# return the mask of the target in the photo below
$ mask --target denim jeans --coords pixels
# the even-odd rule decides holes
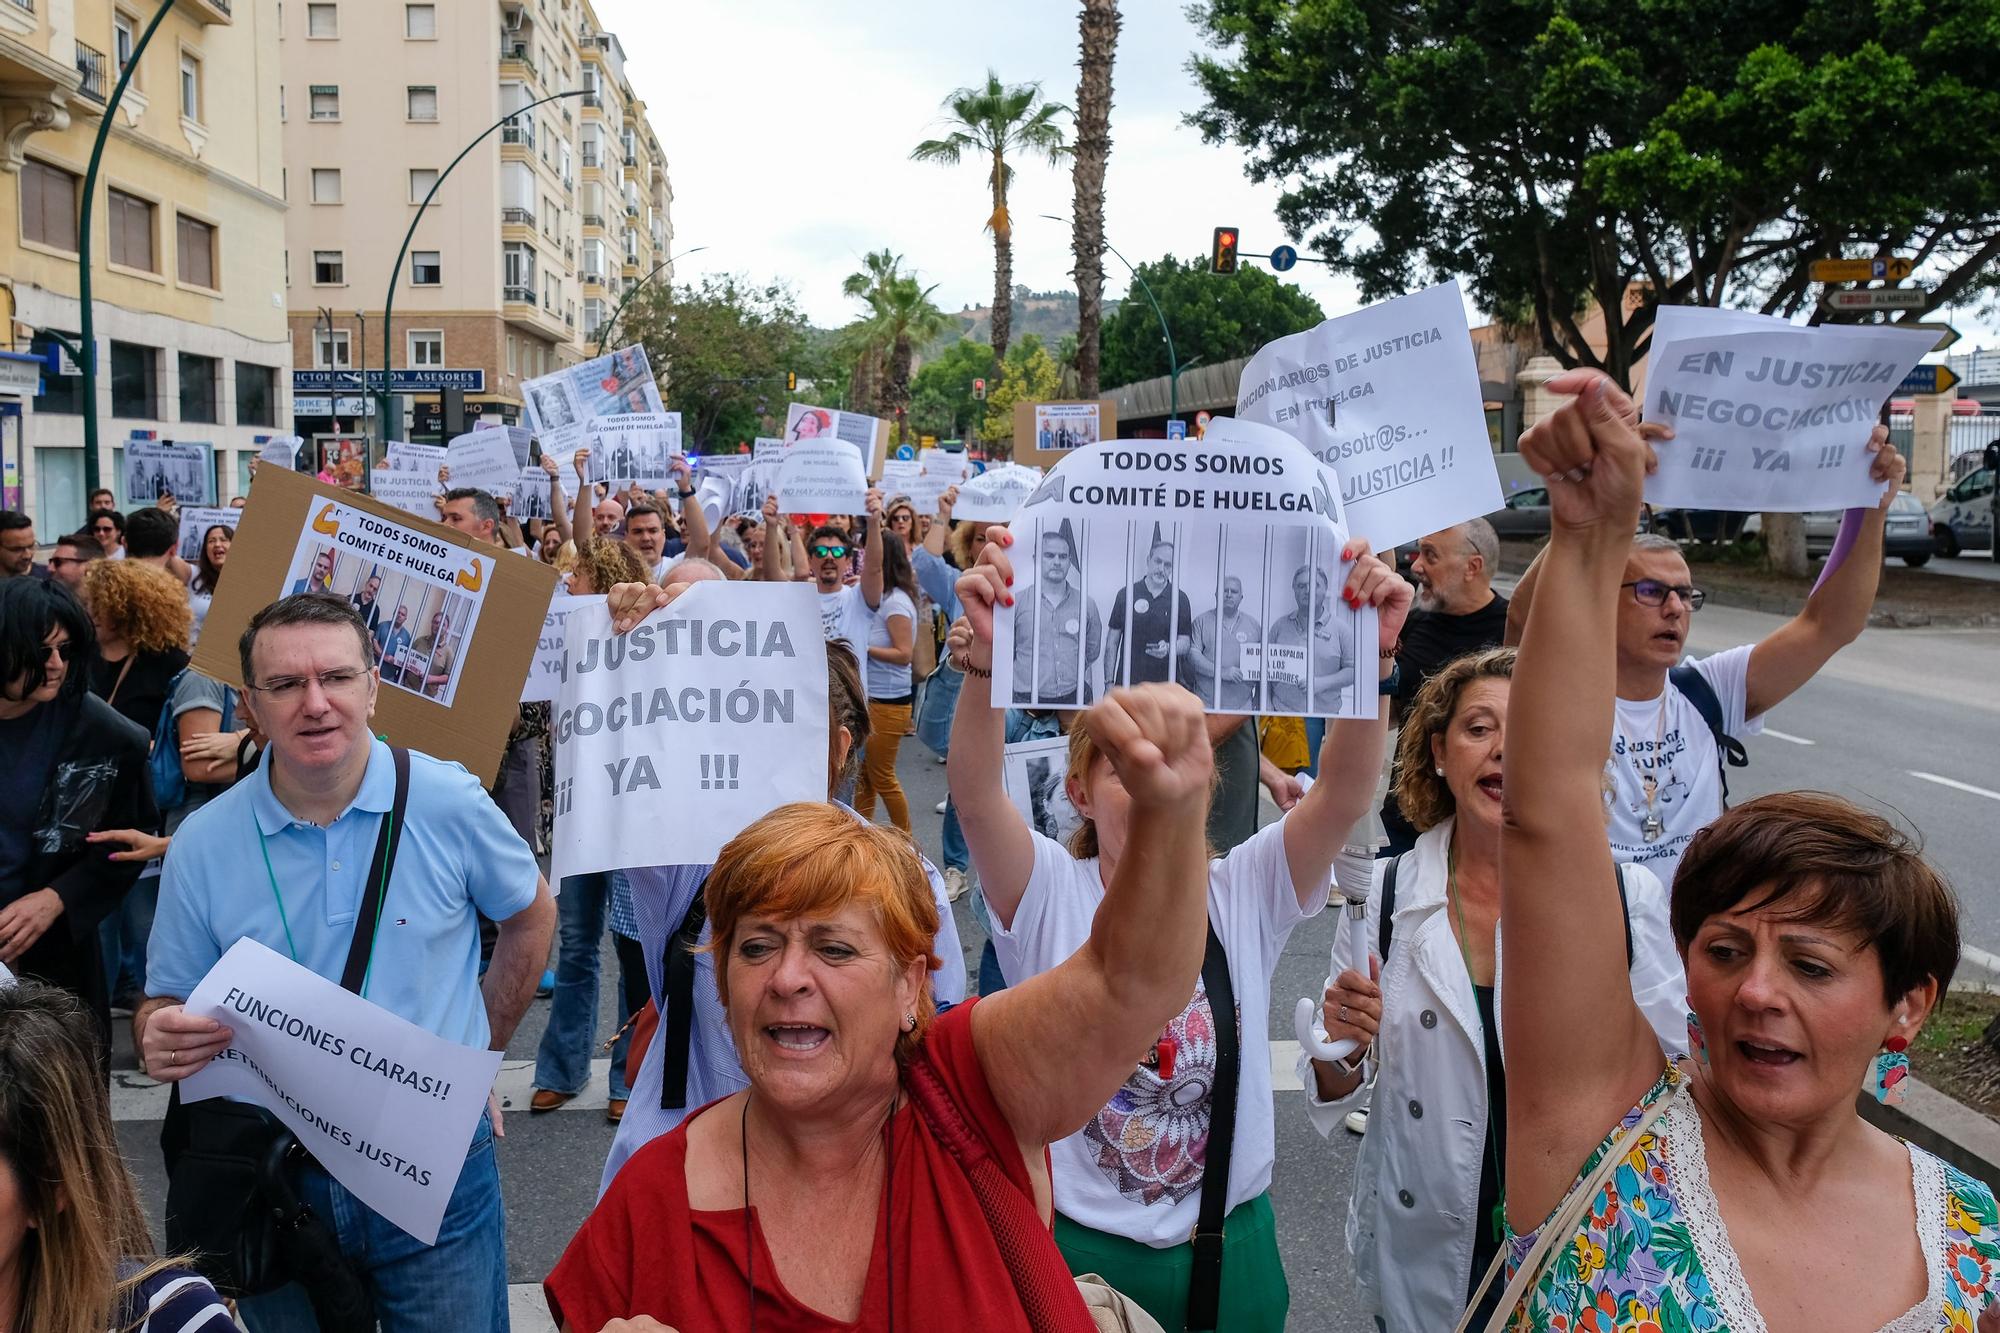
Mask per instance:
[[[941,834],[943,868],[954,868],[964,872],[970,869],[969,850],[965,841],[955,804],[948,792]]]
[[[103,957],[107,992],[113,1002],[145,991],[147,944],[157,906],[160,880],[156,874],[136,881],[113,911],[99,925],[99,942]]]
[[[341,1253],[366,1273],[381,1333],[439,1333],[446,1329],[471,1333],[505,1333],[508,1328],[504,1213],[490,1120],[482,1115],[434,1245],[428,1247],[362,1203],[315,1164],[305,1167],[300,1196],[336,1235]],[[295,1284],[241,1301],[239,1314],[250,1333],[317,1333],[318,1325],[303,1289]]]
[[[599,995],[601,949],[612,886],[611,874],[603,872],[564,878],[558,898],[560,941],[555,987],[546,1028],[538,1048],[534,1085],[539,1089],[572,1094],[582,1091],[589,1079]],[[613,1048],[609,1076],[609,1097],[621,1101],[628,1097],[624,1065],[630,1039],[629,1029],[623,1030]],[[620,948],[620,1027],[630,1016],[634,984]],[[643,993],[645,982],[642,970],[636,984]]]
[[[1327,724],[1325,718],[1308,718],[1304,720],[1309,754],[1309,763],[1304,771],[1317,779],[1318,775],[1317,768],[1322,744],[1324,740]]]

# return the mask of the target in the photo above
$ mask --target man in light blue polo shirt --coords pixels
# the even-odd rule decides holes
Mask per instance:
[[[233,1034],[213,1020],[186,1014],[180,1003],[238,938],[249,937],[338,982],[348,954],[380,823],[394,803],[395,775],[391,749],[367,730],[379,684],[367,625],[345,600],[319,593],[282,598],[253,617],[240,643],[246,707],[270,742],[259,770],[199,810],[180,827],[164,865],[148,960],[147,999],[134,1018],[135,1040],[149,1075],[168,1082],[187,1076],[225,1048]],[[452,1042],[502,1049],[531,1000],[553,933],[556,906],[529,850],[471,775],[459,765],[412,752],[407,807],[375,937],[365,999]],[[384,1333],[507,1328],[504,1224],[490,1120],[481,1122],[434,1245],[428,1248],[357,1200],[314,1163],[306,1167],[300,1195],[336,1232],[343,1252],[368,1274]],[[303,1289],[295,1285],[242,1301],[241,1314],[252,1333],[316,1329]],[[502,924],[483,988],[479,976],[479,911]]]

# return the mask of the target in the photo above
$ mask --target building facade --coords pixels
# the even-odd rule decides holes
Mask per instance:
[[[291,335],[295,364],[294,429],[328,453],[358,437],[434,440],[448,433],[439,388],[461,389],[468,419],[521,420],[521,383],[587,357],[620,294],[668,256],[671,198],[664,155],[624,75],[624,51],[583,0],[468,0],[418,4],[389,0],[288,0],[283,9],[284,124]],[[387,354],[404,419],[375,423],[359,371],[370,370],[378,386]],[[392,270],[396,273],[388,346],[383,345],[382,312]],[[503,117],[506,122],[451,164],[460,151]]]
[[[121,443],[135,432],[212,445],[215,498],[241,493],[261,436],[287,428],[291,364],[282,261],[285,231],[276,6],[261,0],[178,0],[140,55],[105,142],[91,224],[100,478],[128,509],[157,498],[124,494]],[[138,0],[0,0],[0,291],[12,350],[39,353],[80,328],[78,241],[82,182],[110,94],[158,7]],[[51,373],[34,396],[0,397],[0,440],[9,480],[45,535],[78,526],[85,503],[82,375]]]

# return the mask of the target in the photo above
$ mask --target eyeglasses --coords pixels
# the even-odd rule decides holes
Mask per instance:
[[[315,676],[286,676],[273,678],[265,683],[247,687],[278,703],[291,703],[301,699],[308,681],[316,679],[323,693],[330,695],[344,694],[354,689],[369,676],[368,671],[352,668],[344,668],[319,673]]]
[[[93,526],[92,530],[94,534],[101,535],[113,535],[117,532],[115,526],[107,523]]]
[[[843,558],[848,552],[848,548],[841,545],[816,545],[811,548],[811,554],[816,558],[830,558],[834,559]]]
[[[79,557],[65,557],[57,555],[50,557],[46,563],[52,567],[58,567],[66,565],[83,565],[90,562],[85,558]]]
[[[1674,585],[1650,579],[1621,583],[1620,587],[1633,589],[1635,600],[1642,605],[1658,607],[1664,605],[1669,593],[1676,594],[1691,612],[1700,610],[1706,599],[1705,591],[1690,585]]]
[[[59,642],[44,644],[44,660],[49,652],[55,652],[64,663],[70,663],[74,659],[75,646],[72,641],[66,639]]]

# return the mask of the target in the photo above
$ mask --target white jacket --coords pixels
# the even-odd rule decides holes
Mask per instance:
[[[1346,1233],[1366,1308],[1388,1333],[1429,1333],[1453,1327],[1468,1294],[1488,1112],[1483,1040],[1476,1001],[1446,904],[1447,855],[1453,824],[1449,819],[1420,837],[1398,873],[1391,948],[1383,969],[1384,1018],[1367,1072],[1374,1080],[1371,1120],[1360,1150]],[[1655,876],[1637,865],[1623,868],[1633,950],[1632,993],[1667,1051],[1681,1052],[1686,1046],[1686,982],[1669,924],[1667,893]],[[1308,1056],[1300,1054],[1298,1067],[1314,1127],[1327,1136],[1361,1100],[1364,1083],[1345,1099],[1319,1102]],[[1371,952],[1377,938],[1384,860],[1377,860],[1366,920]],[[1496,938],[1495,1013],[1502,979]]]

